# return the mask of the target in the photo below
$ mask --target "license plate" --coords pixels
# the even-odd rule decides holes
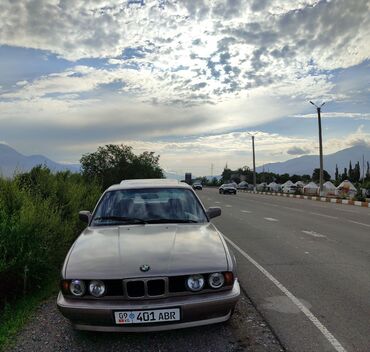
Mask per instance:
[[[129,324],[152,323],[163,322],[180,321],[180,308],[174,308],[172,309],[145,310],[127,311],[122,311],[114,312],[115,320],[116,324]]]

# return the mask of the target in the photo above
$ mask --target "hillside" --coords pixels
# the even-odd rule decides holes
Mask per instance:
[[[69,170],[73,172],[78,172],[80,168],[78,164],[61,164],[53,161],[44,156],[40,155],[36,155],[26,156],[16,151],[16,150],[5,144],[0,144],[0,174],[5,177],[11,177],[17,172],[22,172],[31,170],[35,166],[40,165],[45,165],[53,171],[60,171]]]
[[[358,160],[360,163],[362,173],[362,161],[363,155],[365,160],[365,169],[366,167],[366,161],[370,161],[370,146],[359,145],[353,147],[347,148],[332,154],[324,155],[324,169],[328,171],[331,176],[334,177],[336,163],[341,174],[346,166],[348,169],[349,161],[351,160],[353,166]],[[319,155],[306,155],[300,157],[291,159],[283,162],[271,163],[264,165],[264,170],[280,174],[287,173],[291,175],[296,174],[300,175],[307,174],[312,175],[313,169],[319,167]],[[261,166],[256,168],[258,173],[262,171],[263,167]]]

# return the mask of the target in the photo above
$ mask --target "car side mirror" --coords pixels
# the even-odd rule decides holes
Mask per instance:
[[[209,209],[208,207],[207,214],[210,219],[216,217],[220,216],[221,214],[221,208],[217,207],[210,207]]]
[[[79,219],[84,222],[89,223],[91,216],[91,212],[89,211],[80,211],[79,214]]]

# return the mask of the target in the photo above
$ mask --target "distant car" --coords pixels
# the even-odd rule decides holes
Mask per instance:
[[[61,274],[61,288],[57,300],[57,305],[61,313],[70,320],[75,329],[109,332],[143,332],[169,330],[225,322],[231,317],[240,294],[240,289],[236,273],[236,261],[222,235],[209,220],[221,214],[221,209],[216,207],[205,209],[195,192],[189,185],[173,180],[129,180],[110,187],[105,191],[92,214],[88,211],[80,211],[79,218],[87,223],[87,227],[76,240],[66,257]]]
[[[201,183],[194,183],[192,187],[193,187],[194,190],[202,190],[203,187]]]
[[[293,194],[297,191],[298,187],[295,185],[287,185],[289,186],[284,186],[283,188],[283,192],[289,194]]]
[[[237,189],[234,184],[222,184],[219,188],[219,193],[222,194],[235,194],[237,193]]]
[[[248,183],[244,181],[242,181],[237,187],[237,189],[244,190],[248,190]]]

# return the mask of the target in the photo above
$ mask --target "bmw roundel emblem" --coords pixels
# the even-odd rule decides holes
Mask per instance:
[[[140,269],[142,272],[146,272],[150,270],[150,266],[145,264],[141,266]]]

